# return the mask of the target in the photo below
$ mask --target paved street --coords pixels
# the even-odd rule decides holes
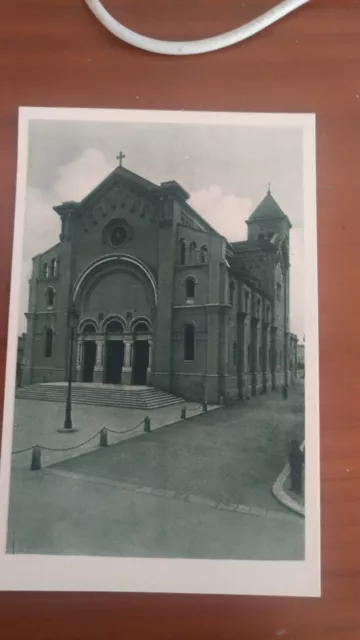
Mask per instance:
[[[300,383],[290,391],[289,401],[284,401],[279,393],[271,394],[174,424],[149,434],[141,434],[129,440],[61,462],[41,471],[31,472],[23,465],[16,466],[12,475],[9,526],[9,552],[14,547],[16,552],[183,557],[261,559],[302,559],[304,524],[302,519],[287,512],[270,494],[271,485],[282,469],[286,460],[288,441],[294,437],[301,439],[303,435],[303,387]]]

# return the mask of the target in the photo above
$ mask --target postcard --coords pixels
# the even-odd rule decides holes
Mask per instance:
[[[319,402],[315,116],[311,114],[270,114],[68,109],[23,107],[19,111],[18,166],[0,478],[0,590],[109,591],[302,596],[320,596]]]

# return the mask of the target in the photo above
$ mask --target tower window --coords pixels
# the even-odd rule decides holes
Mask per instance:
[[[54,258],[51,260],[50,269],[50,276],[52,277],[56,277],[57,273],[57,262],[56,258]]]
[[[196,263],[196,258],[197,246],[195,242],[191,242],[189,249],[190,249],[190,263]]]
[[[184,326],[184,361],[194,361],[195,357],[195,328],[194,324],[190,323]]]
[[[251,369],[251,344],[248,345],[247,354],[247,366],[249,372]]]
[[[46,304],[48,308],[52,308],[54,306],[55,298],[55,292],[53,288],[51,287],[49,287],[46,292]]]
[[[248,313],[249,307],[249,301],[250,295],[249,291],[246,290],[244,296],[244,307],[245,313]]]
[[[53,345],[53,332],[52,328],[47,328],[45,332],[45,358],[49,358],[52,357]]]
[[[264,240],[265,238],[265,233],[262,229],[261,231],[259,231],[258,235],[258,239],[260,240]]]
[[[279,283],[277,283],[276,288],[277,297],[277,301],[280,302],[281,300],[281,284]]]
[[[236,366],[237,362],[237,343],[238,342],[234,341],[233,346],[233,365]]]
[[[182,238],[179,243],[179,261],[181,265],[184,265],[186,262],[186,245],[184,240]]]
[[[195,279],[192,277],[188,277],[185,281],[186,295],[186,299],[189,300],[194,300],[195,296]]]
[[[208,249],[206,245],[203,245],[201,248],[200,253],[201,263],[207,263],[208,259]]]
[[[43,268],[43,276],[46,280],[48,278],[49,274],[49,268],[48,263],[44,263]]]

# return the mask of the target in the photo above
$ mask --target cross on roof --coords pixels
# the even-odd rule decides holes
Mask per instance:
[[[121,151],[117,157],[116,158],[118,161],[119,159],[119,166],[122,167],[122,160],[127,156]]]
[[[268,189],[267,193],[270,194],[271,194],[271,182],[269,182],[268,185]]]

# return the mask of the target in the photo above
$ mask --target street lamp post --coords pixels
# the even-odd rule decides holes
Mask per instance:
[[[62,431],[64,432],[75,431],[72,424],[71,405],[72,384],[73,364],[74,338],[79,318],[79,314],[75,304],[73,301],[68,311],[67,320],[67,324],[70,330],[70,345],[69,354],[68,377],[67,397],[64,424]]]

